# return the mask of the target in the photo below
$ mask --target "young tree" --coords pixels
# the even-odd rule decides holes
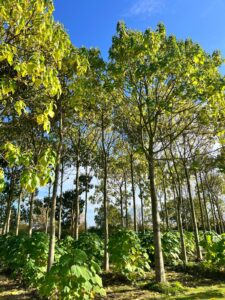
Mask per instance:
[[[216,54],[211,56],[204,52],[199,45],[194,43],[190,40],[182,41],[177,41],[174,36],[167,37],[164,26],[160,24],[154,32],[148,29],[144,33],[128,29],[122,22],[117,25],[117,34],[113,38],[113,42],[110,51],[110,68],[115,87],[121,91],[120,114],[124,121],[125,127],[129,129],[127,133],[130,137],[134,145],[142,150],[148,163],[152,210],[155,254],[156,280],[161,283],[165,281],[165,274],[161,242],[159,211],[155,185],[155,162],[158,156],[191,125],[205,105],[208,98],[212,96],[216,98],[216,94],[206,87],[212,79],[219,83],[221,77],[217,68],[222,63],[215,58]],[[169,142],[163,147],[162,143],[165,139]]]

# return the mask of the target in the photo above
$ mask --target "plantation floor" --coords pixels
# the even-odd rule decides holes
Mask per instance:
[[[225,299],[225,278],[209,279],[179,272],[167,271],[167,279],[170,283],[179,281],[185,288],[184,292],[179,292],[176,296],[168,295],[164,295],[157,292],[147,290],[145,287],[146,283],[151,282],[153,277],[153,273],[149,273],[145,281],[140,281],[135,285],[128,284],[127,282],[123,282],[122,278],[111,275],[104,279],[107,295],[104,299],[113,300],[147,300],[151,299],[186,300],[208,299],[215,300],[220,300]],[[0,273],[0,299],[19,300],[29,299],[32,300],[38,299],[35,295],[35,291],[30,289],[26,289],[17,281],[10,278],[6,275]]]
[[[0,274],[0,299],[3,300],[18,300],[37,299],[35,295],[35,291],[30,289],[26,289],[22,287],[20,283],[16,280],[13,280],[11,279],[7,276],[3,274]]]
[[[145,288],[146,283],[152,280],[153,275],[149,273],[146,281],[139,282],[135,285],[121,284],[119,282],[115,282],[110,285],[110,282],[106,283],[107,297],[104,299],[127,300],[131,300],[135,299],[137,300],[160,299],[169,299],[173,300],[177,299],[190,300],[205,299],[218,300],[225,299],[225,280],[218,279],[209,279],[178,272],[168,271],[167,274],[167,279],[170,283],[179,281],[183,286],[185,290],[174,295],[164,295],[157,292],[151,291]]]

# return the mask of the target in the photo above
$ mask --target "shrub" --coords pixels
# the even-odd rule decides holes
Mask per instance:
[[[169,231],[162,234],[162,245],[163,253],[165,264],[170,265],[176,265],[180,263],[181,261],[180,256],[181,252],[180,243],[179,233],[175,231]],[[146,250],[150,259],[153,263],[154,265],[154,245],[153,232],[148,232],[140,235],[141,240],[141,244]]]
[[[188,261],[189,260],[191,261],[196,259],[196,246],[193,232],[191,232],[185,231],[184,233],[184,237],[186,248],[186,252],[188,257]]]
[[[88,233],[82,233],[79,238],[79,240],[74,242],[74,247],[77,249],[83,250],[91,260],[93,260],[99,264],[100,265],[102,264],[104,253],[104,244],[100,237],[96,234],[94,233],[90,233],[86,232]]]
[[[176,265],[182,262],[181,261],[180,255],[181,253],[180,241],[179,232],[173,231],[169,231],[162,234],[162,243],[164,258],[166,264],[169,265]]]
[[[9,236],[11,235],[1,237],[0,244],[0,251],[1,261],[2,267],[9,269],[15,274],[25,280],[27,284],[37,287],[41,278],[43,277],[46,271],[47,266],[48,248],[48,237],[45,233],[36,232],[30,238],[26,235],[16,236]]]
[[[136,233],[130,230],[124,230],[120,229],[115,235],[110,238],[109,245],[110,260],[113,265],[114,270],[119,272],[124,275],[130,280],[134,280],[138,276],[144,276],[146,270],[150,270],[148,262],[148,255],[145,250],[145,249],[141,247],[141,243],[139,238]]]
[[[59,262],[54,265],[44,279],[40,291],[41,295],[48,297],[51,299],[58,299],[70,300],[68,299],[80,300],[91,299],[98,295],[105,296],[105,291],[102,286],[102,281],[97,273],[100,273],[100,268],[98,264],[92,260],[90,260],[86,254],[82,251],[78,249],[74,249],[69,254],[65,254],[60,258]]]
[[[206,252],[204,265],[207,267],[214,267],[223,270],[225,269],[225,234],[219,235],[218,235],[214,233],[208,233],[205,238],[206,239],[202,240],[200,244],[201,244]]]

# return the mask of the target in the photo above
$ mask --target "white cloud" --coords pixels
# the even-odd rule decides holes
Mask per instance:
[[[152,15],[154,13],[158,12],[162,9],[164,5],[163,0],[137,0],[128,10],[126,14],[127,17],[138,16],[144,17],[148,17]]]

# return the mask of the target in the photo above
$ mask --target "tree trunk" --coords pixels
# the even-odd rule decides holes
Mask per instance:
[[[154,240],[155,260],[155,265],[156,281],[162,283],[166,281],[164,265],[164,262],[162,252],[161,238],[160,225],[160,220],[158,208],[158,204],[156,195],[155,186],[155,182],[154,161],[153,154],[152,150],[150,150],[149,157],[149,170],[150,190],[151,198],[152,210],[153,232],[154,236]]]
[[[145,232],[144,217],[144,205],[143,192],[141,184],[141,182],[139,182],[140,197],[141,203],[141,219],[142,227],[142,231]]]
[[[34,193],[35,192],[31,193],[30,200],[30,205],[29,220],[29,237],[33,236],[32,235],[33,227],[33,215],[34,199]]]
[[[48,225],[49,213],[49,209],[47,206],[46,211],[46,217],[45,228],[45,232],[47,235],[48,231]]]
[[[162,182],[164,197],[164,207],[165,213],[166,225],[166,229],[168,232],[169,228],[169,220],[168,216],[167,201],[167,194],[165,184],[165,180],[163,176],[162,181]]]
[[[48,228],[49,224],[48,225],[49,217],[49,213],[50,207],[49,209],[50,204],[51,192],[51,183],[49,183],[48,196],[48,201],[46,209],[46,214],[45,227],[45,231],[46,235],[48,232]]]
[[[197,258],[199,261],[202,260],[202,255],[199,243],[199,236],[195,211],[194,203],[191,192],[191,188],[190,183],[188,171],[185,162],[183,162],[185,174],[187,185],[189,197],[191,210],[192,222],[194,232],[197,256]]]
[[[212,216],[213,220],[214,230],[217,232],[218,221],[216,216],[215,207],[212,199],[211,194],[210,186],[208,181],[207,174],[205,174],[205,182],[207,187],[208,193],[209,202],[210,202]]]
[[[128,228],[128,224],[129,226],[128,221],[128,203],[127,188],[127,179],[125,173],[124,175],[124,184],[125,200],[125,213],[126,225],[125,223],[126,227],[127,228]]]
[[[120,197],[120,210],[121,222],[121,226],[122,228],[124,227],[124,223],[123,208],[123,195],[122,188],[123,182],[119,185]]]
[[[131,179],[132,190],[133,204],[133,209],[134,225],[134,231],[137,232],[137,222],[136,205],[135,188],[134,182],[134,178],[133,163],[133,153],[131,153],[130,156],[130,163]]]
[[[109,259],[108,246],[109,238],[108,219],[108,207],[107,188],[108,166],[107,165],[107,153],[105,147],[105,133],[104,116],[102,112],[102,129],[101,127],[102,133],[102,141],[103,161],[103,196],[104,216],[104,269],[107,273],[109,270]]]
[[[196,171],[194,172],[196,183],[197,193],[198,197],[200,212],[201,218],[201,222],[204,234],[205,234],[205,227],[204,216],[203,211],[201,198],[199,186],[198,179]]]
[[[64,168],[63,161],[62,159],[61,168],[61,174],[60,191],[60,198],[59,209],[59,213],[58,230],[58,237],[59,241],[61,239],[62,225],[62,206],[63,190],[63,184]]]
[[[211,226],[210,222],[207,208],[207,204],[205,192],[203,184],[202,176],[201,175],[201,171],[200,173],[200,180],[202,192],[204,206],[206,219],[207,224],[207,228],[210,232],[211,230]]]
[[[184,236],[183,225],[182,226],[181,209],[181,190],[179,185],[178,190],[178,192],[176,188],[177,196],[177,221],[180,238],[181,249],[182,255],[182,259],[184,266],[186,266],[188,262],[187,258],[186,247]],[[174,191],[174,195],[175,197],[175,193]]]
[[[222,233],[224,233],[224,224],[223,215],[220,204],[219,203],[218,197],[217,196],[213,197],[215,198],[215,204],[217,208],[218,216],[220,224],[221,232]]]
[[[62,119],[61,102],[59,108],[60,112],[59,129],[59,140],[56,155],[55,176],[55,180],[53,185],[52,202],[51,208],[50,223],[50,238],[49,245],[48,262],[47,271],[49,272],[54,262],[55,250],[55,234],[56,230],[55,217],[56,207],[57,193],[59,177],[60,167],[61,162],[62,146],[63,137],[62,130]]]
[[[87,231],[87,214],[88,198],[88,168],[86,165],[85,170],[86,181],[85,194],[85,221],[84,219],[85,225],[85,231]]]
[[[167,163],[170,175],[174,184],[175,190],[175,192],[173,187],[174,201],[175,201],[177,194],[177,222],[180,238],[181,251],[182,255],[182,259],[184,266],[186,266],[188,261],[187,258],[186,247],[184,235],[183,225],[181,212],[182,202],[182,190],[180,178],[175,161],[173,153],[171,148],[170,146],[170,151],[171,157],[172,155],[174,169],[176,176],[177,186],[175,183],[175,179],[174,179],[172,170],[168,160],[167,159]],[[176,195],[175,193],[176,190]]]
[[[76,190],[75,207],[75,215],[74,234],[75,240],[78,240],[79,236],[79,219],[80,213],[79,196],[79,166],[79,162],[77,159],[76,170],[76,175],[75,182]]]
[[[78,240],[79,236],[79,219],[80,215],[79,190],[79,179],[80,173],[79,175],[80,167],[80,134],[80,130],[79,128],[78,136],[77,151],[76,156],[77,154],[76,167],[76,171],[75,186],[76,190],[75,203],[75,222],[74,226],[75,232],[74,231],[75,240]]]
[[[11,176],[10,187],[8,196],[7,200],[6,215],[5,221],[4,223],[3,234],[8,234],[10,229],[11,216],[11,212],[13,199],[14,187],[15,183],[15,179],[13,174],[11,174]]]
[[[19,195],[18,201],[17,212],[16,228],[16,236],[18,236],[19,232],[20,222],[20,218],[21,212],[20,207],[23,195],[22,189],[21,188]]]

